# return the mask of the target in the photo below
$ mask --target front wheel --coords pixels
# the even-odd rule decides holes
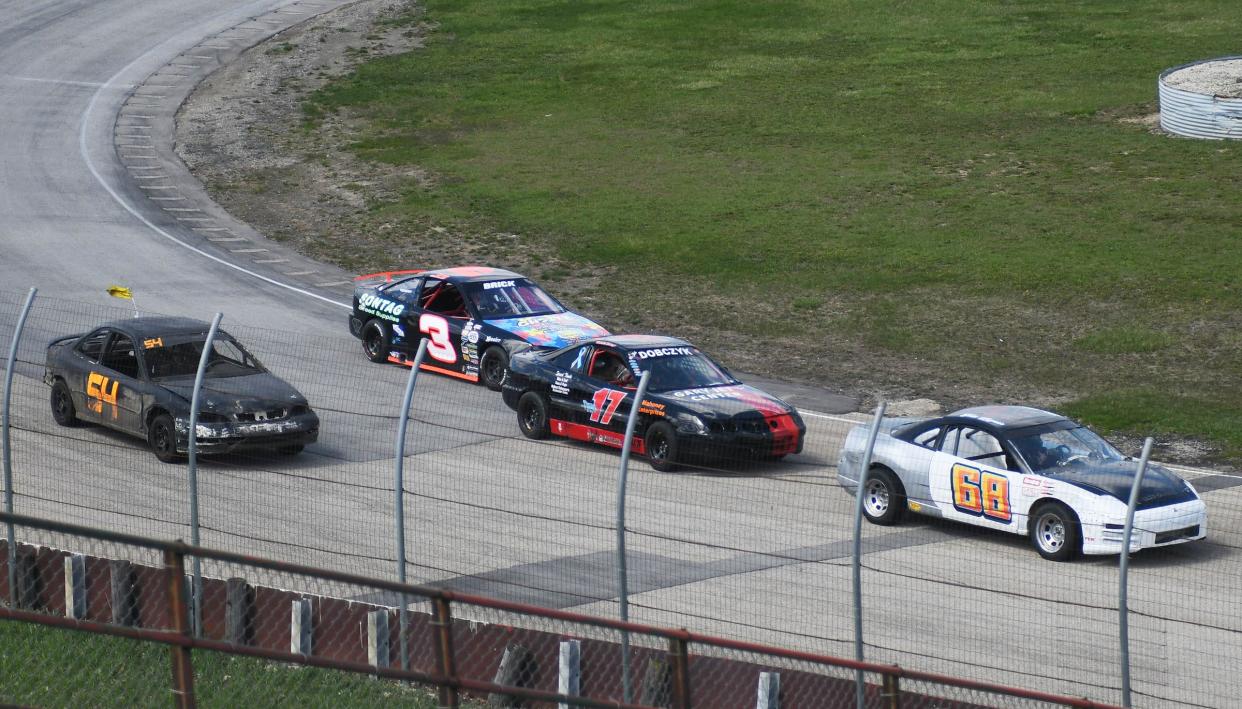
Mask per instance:
[[[650,426],[647,430],[644,441],[648,460],[652,468],[660,472],[669,472],[677,469],[678,445],[675,431],[671,425],[663,421],[658,421]]]
[[[1068,561],[1080,556],[1082,549],[1081,527],[1078,518],[1064,505],[1058,502],[1049,502],[1039,507],[1031,518],[1030,538],[1035,549],[1043,558],[1054,561]]]
[[[502,346],[494,346],[487,349],[483,354],[479,361],[480,383],[492,391],[500,391],[507,375],[508,363],[508,355]]]
[[[172,418],[166,414],[160,414],[155,417],[151,423],[148,432],[148,440],[151,450],[160,461],[166,463],[173,463],[178,461],[180,457],[176,450],[176,439],[175,430]]]
[[[78,426],[79,421],[76,415],[76,410],[68,387],[63,380],[57,379],[52,387],[50,400],[53,417],[58,425],[68,427]]]
[[[528,391],[522,394],[518,402],[517,413],[519,428],[525,437],[537,440],[545,438],[550,432],[549,428],[548,407],[547,400],[540,394]]]
[[[890,526],[900,521],[906,506],[906,498],[900,481],[893,472],[884,468],[871,468],[861,488],[863,514],[871,523],[882,526]]]
[[[388,328],[381,320],[371,320],[366,323],[360,333],[364,354],[370,361],[378,363],[387,362],[391,348],[391,340]]]

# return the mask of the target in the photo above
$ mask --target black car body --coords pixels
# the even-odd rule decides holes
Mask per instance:
[[[98,424],[146,439],[158,457],[168,463],[187,451],[192,388],[210,324],[186,318],[164,317],[141,317],[105,323],[85,334],[65,336],[52,341],[47,348],[44,382],[52,387],[51,404],[54,418],[61,425],[73,425],[81,421]],[[266,447],[294,454],[317,439],[320,419],[296,389],[267,370],[231,336],[220,330],[215,338],[204,376],[197,427],[197,449],[204,453],[225,453],[243,448]]]
[[[422,338],[428,339],[427,355],[420,368],[484,385],[499,391],[510,353],[521,344],[544,348],[557,348],[585,338],[607,335],[607,330],[590,320],[569,310],[523,275],[491,267],[469,266],[428,271],[397,271],[358,276],[349,323],[351,333],[362,340],[365,355],[373,362],[389,361],[409,366]]]
[[[646,455],[654,468],[665,471],[689,461],[777,458],[801,452],[806,428],[796,409],[779,399],[734,379],[724,368],[685,340],[663,336],[625,335],[590,339],[555,351],[526,350],[512,355],[502,394],[505,404],[518,412],[519,427],[526,436],[539,439],[549,434],[621,448],[636,390],[635,384],[644,371],[650,371],[648,389],[639,408],[632,450]]]

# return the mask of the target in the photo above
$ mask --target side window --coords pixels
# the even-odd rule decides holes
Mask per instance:
[[[630,387],[634,385],[634,379],[633,374],[624,361],[617,353],[605,350],[599,350],[593,358],[590,369],[589,376],[604,380],[615,386]]]
[[[422,278],[415,277],[394,283],[383,289],[384,294],[390,297],[398,297],[407,295],[418,292],[422,284]]]
[[[930,449],[934,449],[937,437],[940,435],[941,427],[935,427],[925,432],[917,435],[912,441],[915,444]]]
[[[947,430],[940,447],[940,451],[951,455],[957,455],[958,449],[958,442],[961,431],[960,427],[952,427]]]
[[[138,365],[133,342],[129,337],[118,333],[113,338],[104,357],[101,361],[101,365],[129,377],[138,378]]]
[[[557,367],[580,373],[584,372],[592,347],[587,345],[566,351],[554,359],[554,363]]]
[[[97,362],[102,354],[107,339],[111,332],[105,329],[94,332],[84,338],[78,346],[78,351],[91,360]]]
[[[455,285],[442,281],[437,281],[429,279],[426,284],[420,296],[420,306],[430,312],[438,313],[450,317],[467,317],[465,303],[459,290]]]
[[[977,461],[989,466],[1006,467],[1006,458],[1001,445],[997,439],[983,430],[974,428],[963,428],[961,434],[956,455],[973,461]]]

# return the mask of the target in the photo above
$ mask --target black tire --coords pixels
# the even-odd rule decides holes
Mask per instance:
[[[383,321],[374,319],[367,322],[363,327],[360,333],[364,355],[371,361],[378,363],[387,362],[391,348],[391,337],[389,329]]]
[[[304,444],[295,444],[293,445],[289,445],[278,447],[277,452],[283,455],[292,456],[300,454],[304,449]]]
[[[53,418],[59,426],[74,427],[79,425],[80,421],[76,415],[76,411],[70,391],[63,380],[57,379],[54,383],[51,390],[50,401]]]
[[[1071,561],[1082,554],[1082,539],[1080,522],[1074,513],[1060,502],[1050,501],[1040,505],[1031,512],[1029,535],[1032,543],[1036,550],[1043,558],[1053,561]]]
[[[479,382],[491,391],[500,391],[507,375],[508,362],[509,358],[504,348],[500,346],[489,347],[483,354],[479,363]]]
[[[176,452],[176,434],[173,420],[168,414],[159,414],[151,422],[148,428],[148,442],[152,451],[161,462],[168,463],[174,463],[180,460],[182,456]]]
[[[671,425],[664,421],[657,421],[648,427],[644,439],[647,458],[652,468],[660,472],[669,472],[678,469],[678,445],[675,431]]]
[[[549,435],[548,403],[544,396],[536,392],[529,391],[522,394],[517,404],[517,414],[519,428],[525,437],[537,440],[545,438]]]
[[[863,513],[870,523],[882,526],[890,526],[899,522],[904,515],[907,502],[904,489],[900,481],[893,472],[885,468],[873,467],[864,482],[859,493],[863,495],[862,508]]]

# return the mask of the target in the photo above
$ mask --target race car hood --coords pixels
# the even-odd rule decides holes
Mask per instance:
[[[726,386],[660,392],[660,396],[671,400],[696,412],[712,418],[727,418],[740,414],[756,412],[764,416],[773,416],[794,413],[794,409],[779,399],[745,384],[737,384]]]
[[[489,325],[494,326],[519,337],[530,344],[540,347],[562,347],[583,339],[606,336],[610,333],[598,324],[580,315],[570,312],[564,312],[557,314],[485,321]]]
[[[1127,460],[1103,463],[1081,461],[1052,471],[1043,471],[1046,475],[1095,492],[1112,496],[1127,504],[1139,461]],[[1140,508],[1166,505],[1196,499],[1197,495],[1190,486],[1179,477],[1162,466],[1149,464],[1144,474],[1138,502]]]
[[[294,387],[270,372],[265,372],[243,376],[210,378],[204,379],[203,386],[200,396],[201,410],[224,413],[240,411],[255,411],[293,405],[306,405],[306,400]],[[191,400],[194,382],[192,378],[181,378],[171,381],[159,382],[164,388],[184,398],[187,402]]]

